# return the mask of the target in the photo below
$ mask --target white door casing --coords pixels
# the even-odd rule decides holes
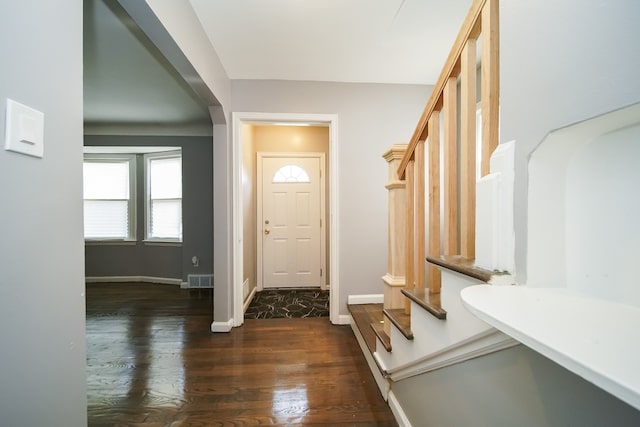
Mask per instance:
[[[242,165],[242,152],[243,124],[267,124],[288,122],[294,124],[306,123],[325,124],[329,127],[329,162],[330,172],[326,178],[329,191],[329,212],[324,225],[329,228],[329,235],[331,271],[326,281],[330,291],[330,321],[334,324],[350,324],[351,316],[347,314],[340,314],[340,249],[338,243],[340,239],[339,221],[337,221],[340,203],[340,187],[338,171],[339,155],[338,151],[339,141],[339,123],[338,114],[277,113],[251,112],[231,112],[232,122],[229,152],[225,160],[230,162],[232,169],[232,179],[229,183],[231,199],[229,218],[240,218],[243,212],[242,191],[243,170]],[[228,322],[231,327],[241,326],[244,322],[243,297],[243,262],[253,262],[243,259],[243,221],[231,220],[226,223],[231,237],[230,257],[227,264],[219,269],[223,273],[228,269],[230,293],[221,295],[219,304],[229,304],[232,315]],[[224,134],[217,138],[224,141]]]
[[[324,203],[324,153],[258,153],[257,166],[258,201],[257,206],[257,267],[258,289],[296,287],[318,287],[325,288],[325,260]]]

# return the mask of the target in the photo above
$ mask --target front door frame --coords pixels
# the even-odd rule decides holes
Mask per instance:
[[[264,229],[262,213],[263,199],[262,162],[263,158],[310,158],[319,159],[320,179],[319,185],[320,207],[320,219],[322,225],[320,231],[320,253],[321,255],[320,266],[323,272],[327,272],[326,265],[326,213],[326,188],[325,184],[326,178],[324,174],[325,154],[320,152],[258,152],[256,165],[257,169],[256,178],[257,182],[256,201],[256,222],[257,266],[256,270],[257,284],[257,290],[260,291],[264,289],[263,267],[263,246],[264,242],[263,227]],[[326,291],[326,276],[321,275],[321,289]]]
[[[343,323],[339,314],[339,297],[340,293],[339,280],[339,249],[338,204],[339,196],[338,173],[338,115],[334,114],[267,113],[251,112],[233,112],[232,117],[232,139],[233,143],[232,158],[232,172],[233,178],[232,205],[233,215],[232,238],[233,243],[232,306],[233,326],[241,326],[244,321],[243,294],[243,226],[242,215],[243,211],[242,200],[242,125],[247,124],[269,125],[276,123],[280,124],[287,123],[293,125],[307,124],[329,125],[329,174],[328,178],[329,192],[329,216],[328,223],[330,228],[329,239],[331,269],[329,278],[330,300],[330,321],[334,324]]]

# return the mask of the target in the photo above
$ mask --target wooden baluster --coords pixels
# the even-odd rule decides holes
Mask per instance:
[[[475,259],[475,218],[476,172],[476,40],[470,39],[466,43],[461,56],[461,142],[460,165],[460,211],[461,217],[460,232],[461,236],[460,247],[460,253],[464,258]]]
[[[429,256],[436,257],[440,255],[440,241],[441,237],[440,232],[440,129],[440,111],[433,111],[428,123],[429,143]],[[439,269],[433,264],[429,264],[429,293],[432,294],[440,293],[441,281],[441,274]]]
[[[458,162],[457,139],[457,77],[450,77],[445,86],[443,94],[444,124],[444,160],[443,158],[444,177],[444,255],[457,255],[459,250],[458,235]]]
[[[426,262],[426,233],[425,229],[426,225],[425,208],[425,141],[419,141],[415,150],[414,181],[414,207],[415,253],[415,259],[414,263],[415,273],[415,287],[423,290],[426,286],[425,268]]]
[[[499,15],[498,0],[487,0],[482,11],[481,22],[482,30],[481,85],[482,135],[482,150],[481,175],[484,176],[490,173],[490,157],[499,142],[499,80],[500,75],[499,56]]]
[[[412,158],[407,165],[405,178],[406,182],[406,216],[406,252],[405,250],[406,264],[405,272],[406,288],[409,290],[414,288],[414,203],[414,162]],[[405,299],[405,310],[406,314],[410,314],[410,303],[409,299]]]

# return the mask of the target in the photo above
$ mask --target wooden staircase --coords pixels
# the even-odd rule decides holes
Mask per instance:
[[[491,173],[492,155],[498,146],[499,66],[498,0],[476,0],[472,5],[434,89],[409,143],[393,145],[383,156],[389,164],[389,225],[388,272],[384,277],[384,303],[364,306],[349,306],[355,330],[359,331],[388,389],[392,382],[515,344],[513,340],[484,323],[465,309],[460,298],[460,292],[466,287],[479,284],[511,284],[511,276],[506,272],[495,271],[492,265],[476,266],[476,190],[479,180]],[[481,109],[477,109],[479,92]]]

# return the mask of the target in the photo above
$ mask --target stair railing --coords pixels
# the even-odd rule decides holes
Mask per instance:
[[[425,173],[429,173],[428,251],[429,257],[456,256],[469,260],[475,259],[476,154],[477,72],[480,67],[481,118],[481,176],[488,174],[490,157],[498,144],[499,118],[499,49],[498,0],[476,0],[472,5],[409,143],[397,171],[397,176],[406,182],[405,263],[405,285],[408,289],[428,287],[429,294],[438,294],[440,290],[440,270],[430,263],[425,272],[427,223],[425,208]],[[480,65],[477,58],[478,39],[481,47]],[[429,165],[425,165],[425,143],[429,161]],[[441,219],[441,189],[443,193],[443,207]],[[410,303],[406,300],[405,310],[409,312]],[[441,144],[443,161],[441,166],[440,157]],[[442,166],[444,180],[440,182]]]

